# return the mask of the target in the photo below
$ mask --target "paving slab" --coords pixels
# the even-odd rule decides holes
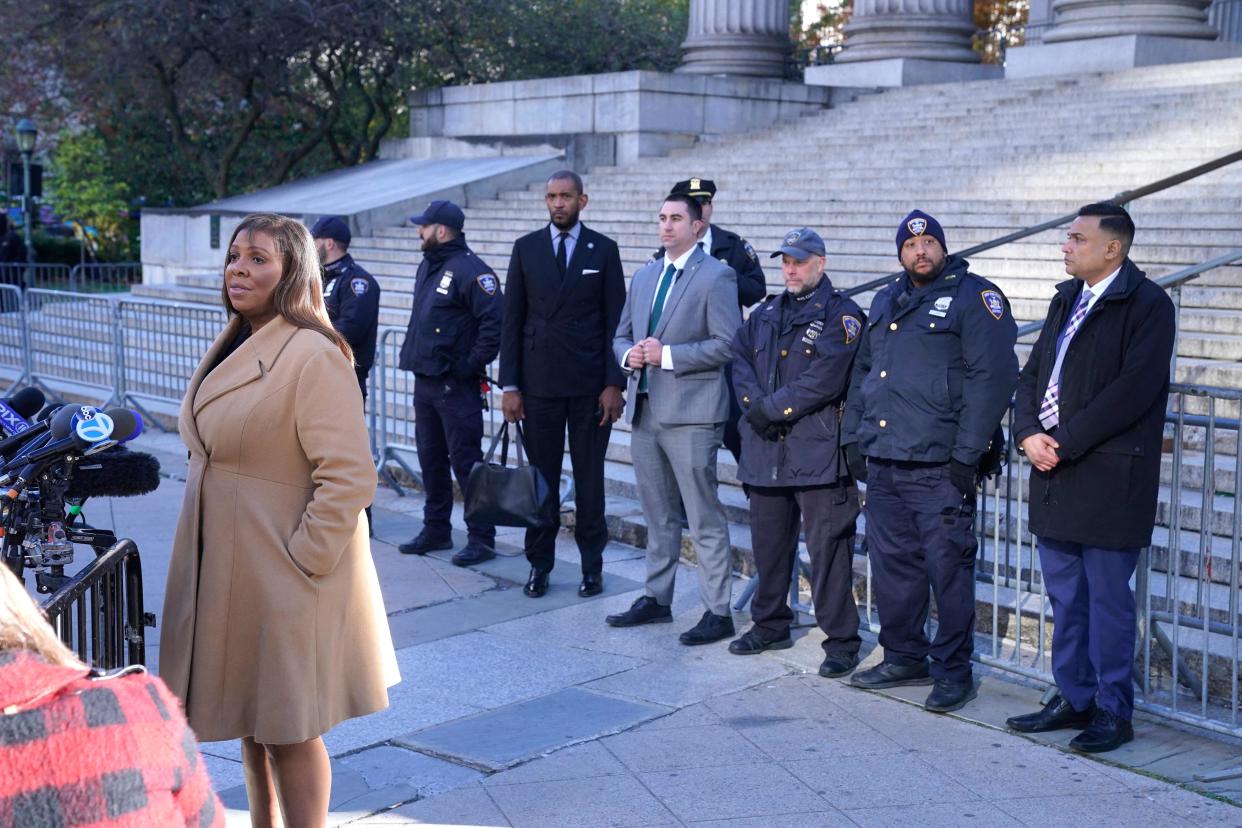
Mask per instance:
[[[667,708],[570,687],[538,698],[397,738],[397,743],[476,766],[496,770],[508,767],[520,760],[544,753],[555,748],[619,732],[643,721],[669,712]]]
[[[660,730],[636,730],[603,739],[602,744],[628,768],[636,772],[651,772],[690,768],[759,763],[765,760],[765,754],[734,729],[723,724]]]
[[[915,754],[907,752],[873,756],[856,756],[841,762],[826,761],[822,758],[785,762],[784,766],[832,805],[845,812],[855,809],[900,805],[920,805],[940,803],[957,803],[978,800],[979,796]]]
[[[695,828],[847,828],[855,828],[855,822],[837,811],[768,815],[761,817],[745,817],[736,819],[697,821],[684,821],[685,825]]]
[[[1023,824],[991,803],[979,801],[964,803],[921,804],[916,806],[898,806],[848,811],[848,815],[853,824],[867,828],[942,828],[946,826],[978,826],[982,828],[1017,828]]]
[[[393,544],[377,540],[371,543],[372,554],[384,597],[385,610],[391,615],[464,597],[475,596],[497,588],[497,581],[476,571],[455,566],[428,556],[402,555]]]
[[[488,776],[481,783],[486,786],[538,782],[588,779],[599,776],[626,775],[631,771],[597,740],[576,745],[555,751],[537,759]]]
[[[1058,796],[1046,796],[994,801],[994,805],[1017,820],[1023,825],[1045,828],[1067,828],[1100,823],[1104,820],[1113,825],[1123,825],[1127,828],[1187,828],[1196,824],[1161,807],[1146,792],[1127,792],[1116,794],[1082,794]],[[1221,825],[1210,820],[1197,825]]]
[[[486,788],[493,800],[515,828],[615,828],[677,826],[679,822],[670,810],[637,779],[628,775],[598,777],[588,785],[577,780],[508,785]]]
[[[781,663],[759,658],[741,658],[728,654],[725,641],[650,662],[644,666],[589,683],[588,688],[649,701],[673,707],[681,707],[698,702],[710,697],[736,691],[787,673],[788,668]]]
[[[434,825],[508,828],[511,824],[492,799],[487,791],[480,787],[474,786],[457,789],[444,794],[405,805],[392,810],[364,817],[348,823],[353,828],[374,828],[398,825]]]
[[[942,773],[985,799],[994,800],[1004,798],[1037,797],[1052,791],[1064,794],[1088,795],[1131,792],[1120,781],[1097,770],[1097,763],[1047,746],[1029,744],[1021,747],[1005,746],[966,751],[955,751],[948,757],[932,759]]]
[[[810,811],[830,811],[827,802],[785,768],[770,762],[714,767],[694,768],[638,774],[639,780],[681,820],[716,820]]]

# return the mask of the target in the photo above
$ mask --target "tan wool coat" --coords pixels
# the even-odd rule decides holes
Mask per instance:
[[[241,321],[235,317],[211,346],[193,376],[182,404],[179,427],[190,454],[184,499],[170,564],[160,637],[160,676],[184,703],[189,722],[202,741],[216,741],[248,736],[263,744],[295,743],[319,736],[343,720],[382,710],[388,703],[386,688],[400,680],[362,510],[371,502],[376,486],[356,374],[338,348],[319,332],[297,328],[279,316],[259,329],[209,374],[208,368],[239,332]]]

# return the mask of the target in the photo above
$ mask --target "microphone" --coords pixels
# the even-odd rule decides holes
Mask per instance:
[[[158,460],[149,454],[129,450],[123,446],[115,446],[92,457],[89,465],[77,464],[65,495],[70,498],[140,496],[156,490],[160,482],[160,465]]]
[[[40,411],[44,407],[46,400],[45,396],[39,389],[32,387],[27,387],[15,394],[0,401],[0,427],[9,435],[15,435],[31,428],[31,424],[28,420]]]
[[[54,417],[50,431],[50,441],[40,447],[31,449],[14,458],[5,467],[6,472],[0,483],[11,485],[6,495],[11,499],[16,499],[26,484],[50,463],[75,453],[91,454],[113,446],[122,441],[131,439],[141,432],[141,417],[134,412],[121,408],[100,412],[88,406],[78,410],[69,409],[60,412]],[[56,434],[72,426],[72,430],[67,436],[56,439]],[[89,419],[79,419],[87,410],[95,412]],[[11,473],[14,468],[20,469],[15,476]],[[115,433],[122,439],[113,439]]]

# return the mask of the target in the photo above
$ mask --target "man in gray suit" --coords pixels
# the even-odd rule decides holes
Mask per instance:
[[[716,462],[730,405],[724,372],[731,361],[731,342],[741,322],[735,271],[702,251],[695,243],[703,223],[700,205],[690,196],[675,193],[664,201],[658,218],[664,256],[647,264],[634,275],[613,343],[615,355],[629,376],[627,418],[632,424],[631,450],[642,508],[648,525],[646,592],[624,613],[608,616],[606,622],[615,628],[670,621],[675,575],[680,553],[682,517],[678,502],[683,503],[697,555],[700,593],[707,610],[697,625],[679,637],[684,645],[706,644],[735,635],[730,608],[731,549],[726,517],[717,492]]]

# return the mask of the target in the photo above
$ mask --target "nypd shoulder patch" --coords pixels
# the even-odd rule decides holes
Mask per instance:
[[[479,275],[476,280],[480,288],[489,295],[494,295],[498,288],[498,282],[496,276],[491,273],[485,273]]]
[[[350,285],[352,292],[357,296],[362,296],[368,291],[368,284],[366,279],[359,277],[351,280]]]
[[[983,303],[988,312],[998,321],[1004,316],[1005,310],[1004,300],[1000,293],[994,290],[983,290],[980,295]]]
[[[757,254],[752,245],[748,242],[743,241],[743,246],[747,256],[754,262],[758,263],[759,261]]]
[[[862,330],[862,322],[857,318],[851,315],[842,315],[842,323],[845,335],[845,344],[852,344]]]

